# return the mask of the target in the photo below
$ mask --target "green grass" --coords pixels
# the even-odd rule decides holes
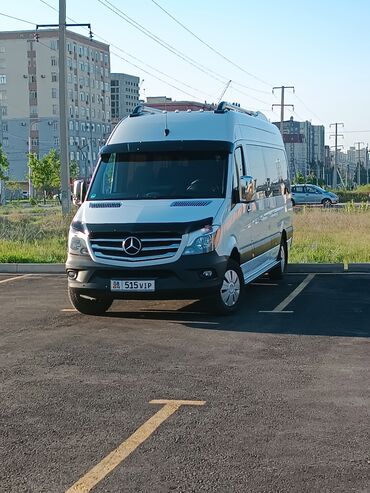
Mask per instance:
[[[289,261],[293,263],[355,263],[370,262],[370,208],[365,205],[357,208],[349,203],[344,209],[303,208],[294,212],[294,238]],[[67,239],[68,228],[71,218],[63,218],[59,206],[26,208],[10,206],[0,207],[0,263],[13,262],[40,263],[59,262],[63,263],[66,259]]]
[[[68,228],[71,218],[63,218],[59,207],[53,207],[45,208],[39,207],[27,208],[9,207],[0,208],[0,262],[4,263],[9,262],[14,263],[18,262],[33,263],[65,262],[66,256]]]
[[[343,209],[304,208],[294,214],[294,231],[293,246],[290,253],[290,263],[355,263],[370,262],[370,210],[366,208],[356,208],[349,206]]]

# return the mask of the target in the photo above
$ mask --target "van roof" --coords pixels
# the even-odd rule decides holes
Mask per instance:
[[[136,108],[132,114],[119,122],[113,131],[107,143],[108,145],[132,142],[178,141],[187,140],[197,141],[201,140],[234,142],[242,138],[258,142],[281,144],[280,133],[276,126],[268,122],[265,116],[260,113],[247,110],[222,102],[214,111],[173,111],[167,112],[152,108],[140,106]]]

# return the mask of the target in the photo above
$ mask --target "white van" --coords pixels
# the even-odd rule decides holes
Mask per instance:
[[[141,106],[117,125],[100,154],[100,158],[86,196],[82,186],[78,196],[81,205],[70,227],[67,264],[69,296],[74,307],[83,314],[101,315],[110,307],[114,299],[182,299],[211,298],[210,306],[223,314],[235,312],[242,300],[243,286],[267,272],[274,278],[280,278],[286,269],[288,253],[292,238],[292,207],[284,146],[278,129],[262,115],[223,102],[213,111],[184,111],[164,112]]]

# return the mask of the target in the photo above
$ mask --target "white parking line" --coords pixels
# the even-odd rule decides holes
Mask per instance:
[[[5,279],[6,280],[0,280],[0,284],[1,284],[16,280],[28,277],[30,276],[30,274],[26,274],[26,275],[17,276]]]
[[[315,276],[317,274],[309,274],[296,289],[292,291],[286,299],[284,300],[271,311],[258,311],[261,313],[293,313],[293,311],[284,311],[284,308],[288,306],[303,290],[311,281]]]

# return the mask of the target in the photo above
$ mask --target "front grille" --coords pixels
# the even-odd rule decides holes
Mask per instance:
[[[96,232],[91,234],[89,240],[92,251],[97,260],[110,260],[134,263],[141,261],[147,261],[170,258],[175,256],[180,246],[182,237],[179,233],[169,232],[146,232],[133,234],[129,232],[110,232],[108,233]],[[134,237],[140,240],[141,244],[141,249],[136,255],[130,255],[125,252],[123,248],[124,241],[130,237]]]

